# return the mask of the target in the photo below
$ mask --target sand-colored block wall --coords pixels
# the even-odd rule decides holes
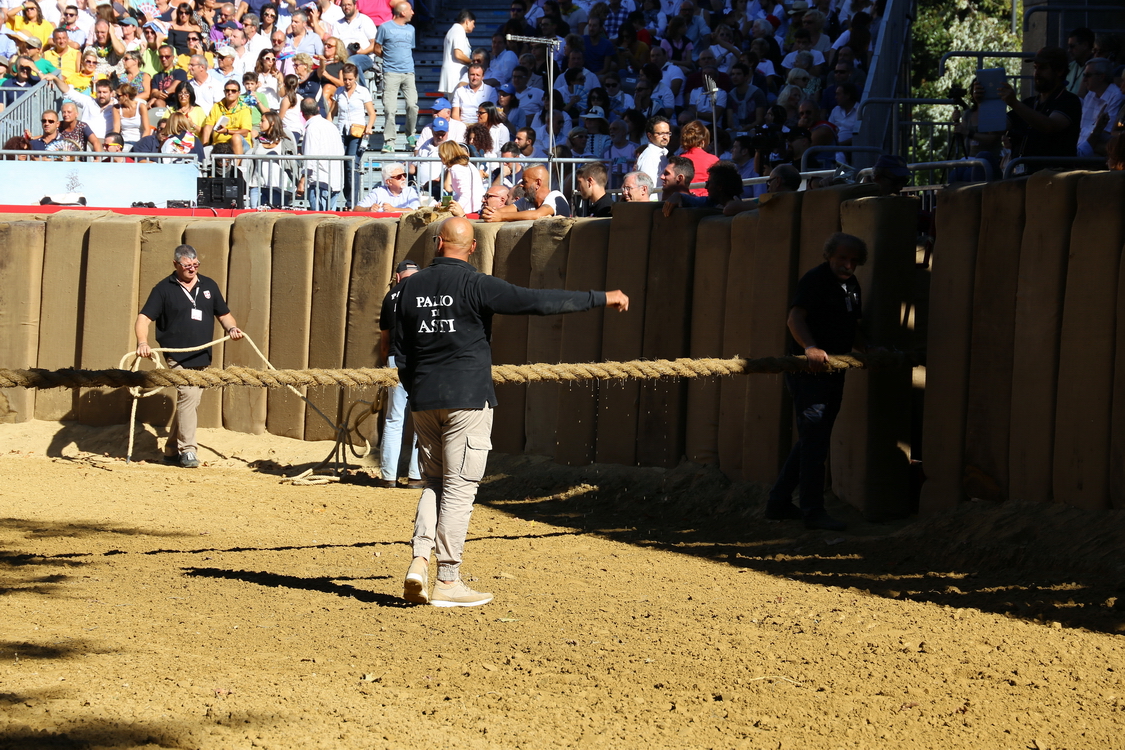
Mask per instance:
[[[922,512],[946,510],[970,496],[1068,502],[1090,508],[1119,506],[1125,382],[1125,273],[1120,262],[1124,231],[1125,175],[1041,172],[1029,179],[948,189],[939,196],[932,270],[924,421],[911,431],[908,378],[876,373],[849,374],[848,393],[833,446],[832,489],[874,518],[910,511],[907,460],[921,458],[928,480],[922,491]],[[865,186],[774,196],[755,211],[729,219],[708,210],[677,210],[666,218],[656,205],[618,204],[611,220],[557,220],[477,226],[476,267],[522,286],[623,289],[633,300],[628,314],[587,313],[550,319],[498,315],[494,323],[495,362],[626,360],[645,357],[769,356],[784,353],[786,313],[797,279],[817,262],[825,238],[842,228],[869,241],[872,261],[859,273],[865,296],[865,333],[874,342],[909,350],[922,334],[912,330],[916,202],[875,196]],[[379,366],[379,309],[398,259],[432,260],[436,225],[413,217],[386,219],[251,213],[232,219],[132,217],[101,212],[67,211],[7,225],[3,286],[22,301],[5,302],[3,367],[112,367],[135,346],[132,321],[152,285],[171,270],[171,250],[182,241],[198,246],[205,274],[217,279],[240,325],[278,367]],[[780,375],[712,380],[500,387],[493,439],[496,451],[548,455],[561,462],[672,466],[685,459],[715,464],[732,478],[770,483],[795,438],[790,408]],[[319,440],[331,434],[311,409],[287,392],[230,387],[204,401],[203,424]],[[93,389],[6,396],[9,418],[76,419],[96,425],[127,420],[127,395]],[[355,399],[374,400],[375,391],[312,393],[316,407],[335,420]],[[215,352],[215,364],[263,365],[248,345],[231,343]],[[170,395],[146,405],[141,417],[163,426],[169,415]],[[915,456],[911,434],[922,434],[922,451]],[[366,437],[377,442],[378,426],[371,419]]]

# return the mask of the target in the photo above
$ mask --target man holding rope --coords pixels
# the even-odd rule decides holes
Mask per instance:
[[[859,328],[862,310],[859,281],[855,278],[856,267],[867,261],[867,247],[862,239],[839,231],[829,238],[824,249],[825,262],[805,274],[798,283],[795,297],[789,311],[787,323],[790,334],[789,354],[805,354],[809,372],[785,373],[785,379],[796,413],[798,438],[767,498],[765,517],[772,520],[802,519],[806,528],[839,531],[846,528],[845,523],[829,515],[824,508],[825,463],[828,455],[832,428],[841,407],[846,370],[826,371],[829,356],[847,354],[854,349],[866,351]],[[792,503],[793,491],[799,488],[799,508]]]
[[[400,379],[408,394],[419,443],[421,471],[426,485],[416,511],[412,559],[404,585],[404,598],[409,602],[445,607],[462,607],[488,604],[494,595],[473,591],[460,580],[459,569],[473,503],[486,467],[496,397],[491,374],[491,327],[493,314],[553,314],[583,311],[600,305],[626,312],[630,300],[622,291],[573,291],[521,288],[493,276],[479,273],[468,261],[476,247],[473,225],[462,217],[444,219],[437,236],[437,254],[431,265],[408,278],[402,287],[395,319],[395,342],[401,359],[397,362]],[[429,555],[437,547],[438,577],[431,596],[429,589]]]
[[[152,358],[153,353],[147,342],[150,322],[157,321],[156,338],[161,347],[171,349],[196,349],[165,357],[171,369],[203,369],[211,364],[211,348],[207,346],[213,335],[213,318],[217,317],[227,335],[236,340],[244,337],[213,279],[198,274],[199,262],[196,250],[185,243],[174,250],[174,272],[153,288],[135,323],[135,333],[138,343],[136,353],[138,357]],[[178,386],[176,417],[172,432],[177,442],[179,464],[186,468],[198,468],[196,437],[197,418],[196,411],[202,396],[202,388],[194,386]],[[167,460],[176,460],[166,448]]]

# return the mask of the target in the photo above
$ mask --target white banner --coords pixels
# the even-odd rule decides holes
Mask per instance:
[[[39,205],[45,196],[65,197],[68,203],[73,196],[84,196],[86,206],[112,208],[130,207],[135,202],[153,203],[157,208],[165,208],[169,200],[196,201],[198,168],[195,164],[154,163],[101,163],[46,161],[4,161],[0,171],[4,175],[0,182],[0,205]]]

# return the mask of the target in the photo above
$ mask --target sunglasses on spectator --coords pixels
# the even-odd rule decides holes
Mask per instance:
[[[224,89],[225,93],[240,93],[240,89],[236,88],[228,88]]]
[[[201,37],[197,36],[189,36],[187,41],[197,41],[195,42],[201,41]]]
[[[56,123],[59,121],[56,119],[41,118],[41,123],[44,124]]]
[[[186,270],[191,270],[196,269],[200,266],[199,262],[191,263],[181,263],[183,262],[175,264]]]

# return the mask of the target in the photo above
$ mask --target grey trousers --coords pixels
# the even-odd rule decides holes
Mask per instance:
[[[195,386],[177,386],[177,397],[176,410],[170,434],[176,438],[178,453],[197,452],[196,434],[198,421],[197,416],[197,410],[201,401],[203,389]],[[167,364],[172,369],[184,369],[181,365],[170,357],[166,357]]]
[[[384,142],[388,144],[395,144],[397,131],[395,114],[397,107],[397,100],[401,88],[406,106],[406,115],[405,132],[407,137],[415,134],[416,123],[418,114],[418,97],[416,89],[414,74],[384,72],[383,102],[385,119]]]
[[[429,558],[431,552],[436,546],[438,569],[437,576],[440,581],[458,581],[464,544],[479,483],[484,474],[488,452],[491,448],[492,409],[486,405],[483,409],[432,410],[412,412],[418,440],[421,474],[427,485],[418,503],[413,539],[413,556]]]

